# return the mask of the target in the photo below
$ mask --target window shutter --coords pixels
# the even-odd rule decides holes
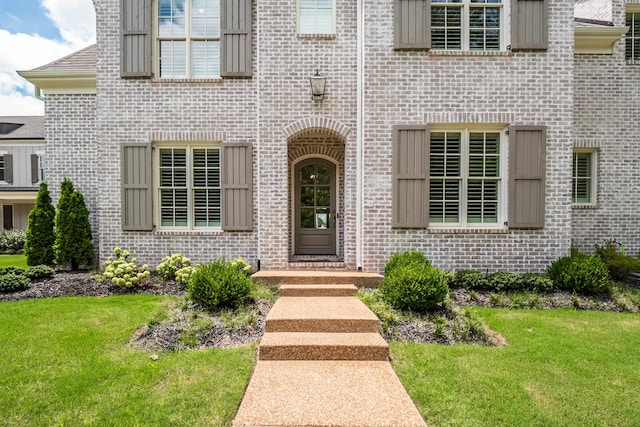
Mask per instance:
[[[546,126],[510,126],[509,131],[509,220],[508,224],[509,228],[544,228],[545,207],[546,145]]]
[[[31,183],[34,184],[38,183],[39,179],[39,166],[38,155],[36,154],[31,154],[30,158],[31,166]]]
[[[395,0],[394,5],[394,49],[399,50],[427,50],[431,48],[431,32],[430,28],[431,20],[431,2],[426,0]]]
[[[4,156],[4,181],[7,183],[13,183],[13,157],[11,154],[7,154],[5,155]]]
[[[548,0],[511,0],[511,35],[512,39],[511,46],[512,51],[525,50],[546,50],[548,47]]]
[[[121,33],[121,77],[152,77],[151,52],[151,41],[152,37],[151,30],[151,21],[152,17],[151,4],[151,0],[121,0],[120,5]]]
[[[126,144],[121,146],[122,202],[122,229],[126,231],[151,231],[153,227],[151,149],[150,144]]]
[[[252,73],[252,0],[221,0],[221,77],[251,77]]]
[[[428,190],[429,165],[428,161],[429,149],[429,131],[428,126],[394,126],[393,155],[393,204],[392,227],[397,228],[426,228],[428,224]]]
[[[222,144],[222,229],[228,231],[253,231],[253,214],[252,161],[253,153],[251,144]]]

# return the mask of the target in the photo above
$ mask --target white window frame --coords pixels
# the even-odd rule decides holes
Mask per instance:
[[[460,221],[456,223],[429,222],[428,227],[436,229],[451,228],[486,229],[504,229],[507,219],[508,193],[507,189],[508,181],[508,152],[507,129],[503,126],[471,124],[467,126],[436,126],[432,125],[429,130],[429,139],[431,139],[431,133],[445,132],[454,133],[461,133],[461,164],[459,209],[458,216]],[[480,223],[467,221],[469,166],[469,133],[499,133],[500,137],[499,150],[499,163],[500,173],[498,187],[498,198],[497,221],[493,223]],[[430,198],[427,207],[429,213]],[[430,185],[431,173],[428,178]],[[431,148],[428,155],[431,156]]]
[[[153,178],[153,192],[154,222],[158,231],[188,232],[215,231],[222,231],[222,148],[220,143],[212,142],[157,142],[153,144],[152,168]],[[219,169],[220,167],[220,209],[221,217],[219,226],[195,226],[195,216],[193,192],[193,149],[217,149],[220,154]],[[187,192],[187,226],[163,226],[161,212],[162,209],[160,197],[160,149],[185,149],[187,154],[186,158],[187,164],[186,172]]]
[[[597,207],[597,192],[598,178],[597,174],[598,150],[591,148],[574,148],[572,155],[572,163],[571,186],[572,189],[571,194],[572,206],[577,207]],[[590,202],[574,202],[573,197],[574,179],[576,178],[573,173],[573,167],[575,160],[575,154],[590,154],[590,180],[591,178],[590,198]]]
[[[303,31],[301,24],[300,13],[301,11],[300,0],[296,0],[296,4],[297,34],[302,36],[325,35],[335,35],[336,31],[336,4],[335,0],[331,0],[331,27],[329,32],[307,31]],[[317,28],[317,21],[316,23],[315,23]]]
[[[634,34],[633,26],[630,26],[629,30],[625,35],[625,58],[627,62],[632,63],[640,63],[640,51],[632,53],[632,57],[627,59],[626,54],[626,45],[629,40],[640,39],[640,34]],[[634,19],[640,19],[640,4],[627,4],[625,14],[625,24],[626,20],[628,14],[634,15]]]
[[[206,77],[193,77],[192,50],[192,41],[217,41],[219,45],[219,52],[221,48],[221,21],[219,25],[220,32],[218,37],[213,37],[191,36],[191,28],[192,24],[191,19],[191,5],[193,0],[185,0],[185,37],[171,37],[159,35],[159,0],[154,0],[153,5],[153,60],[154,74],[157,79],[165,80],[178,79],[220,79],[221,67],[221,55],[218,56],[218,74]],[[186,76],[161,76],[161,50],[160,45],[162,41],[180,41],[185,40],[186,58]],[[221,5],[219,5],[220,14],[222,14]]]
[[[510,17],[509,12],[509,0],[503,0],[499,3],[473,3],[469,0],[461,0],[461,3],[439,2],[431,2],[430,7],[456,7],[462,9],[461,24],[461,49],[443,49],[432,47],[431,50],[435,52],[503,52],[507,50],[507,40],[509,40],[510,22],[508,22]],[[498,50],[471,50],[470,45],[470,8],[495,7],[500,8],[500,34],[499,41],[500,45]],[[432,26],[430,22],[430,31],[432,31]]]

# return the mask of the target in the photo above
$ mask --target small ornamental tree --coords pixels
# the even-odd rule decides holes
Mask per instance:
[[[70,265],[72,270],[77,270],[80,265],[90,265],[93,260],[93,254],[92,235],[88,212],[82,194],[74,189],[71,181],[65,178],[62,183],[60,196],[55,217],[55,253],[56,263],[61,266]]]
[[[41,182],[34,207],[29,214],[25,240],[25,244],[24,251],[27,258],[27,264],[31,266],[40,265],[53,265],[55,257],[53,248],[55,240],[54,229],[55,208],[54,208],[49,194],[48,187],[46,182]]]

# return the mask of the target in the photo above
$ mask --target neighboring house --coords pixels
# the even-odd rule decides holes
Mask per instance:
[[[380,272],[389,256],[399,250],[421,249],[439,268],[542,270],[568,252],[572,243],[587,250],[603,239],[616,238],[632,252],[640,251],[640,114],[640,4],[607,1],[531,0],[452,1],[402,0],[301,0],[282,2],[242,0],[95,0],[98,44],[42,68],[20,73],[45,94],[49,173],[53,190],[65,175],[85,194],[101,260],[116,246],[125,247],[151,266],[175,251],[199,261],[243,256],[255,267],[266,269],[341,268]],[[310,90],[325,77],[324,96]]]
[[[0,204],[2,211],[0,218],[0,227],[6,229],[26,229],[27,225],[28,215],[34,205],[40,181],[45,180],[45,155],[44,116],[0,116]]]

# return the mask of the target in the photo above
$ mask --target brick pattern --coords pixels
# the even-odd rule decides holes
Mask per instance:
[[[632,251],[640,251],[640,243],[629,238],[639,233],[637,185],[639,147],[637,98],[639,67],[624,65],[624,43],[619,43],[614,56],[573,55],[573,1],[555,0],[549,2],[549,49],[545,52],[453,53],[393,51],[393,4],[387,0],[366,0],[363,156],[363,271],[380,272],[392,252],[409,249],[422,249],[437,266],[449,269],[475,268],[485,270],[540,271],[568,250],[571,241],[585,248],[604,238],[620,238]],[[356,269],[356,172],[357,2],[336,0],[336,34],[329,36],[296,35],[296,1],[254,2],[253,78],[172,81],[119,78],[119,0],[95,0],[98,40],[97,81],[98,99],[90,95],[52,96],[47,100],[47,133],[50,183],[55,197],[62,176],[69,176],[87,199],[102,261],[116,245],[128,248],[141,261],[155,266],[162,257],[178,251],[200,263],[220,256],[245,258],[255,267],[259,258],[262,268],[279,269],[317,264],[291,262],[291,162],[303,155],[322,154],[339,161],[342,226],[339,245],[342,262],[325,263]],[[547,125],[546,227],[542,230],[494,231],[466,230],[399,230],[391,228],[392,126],[428,123]],[[184,141],[192,138],[235,143],[254,143],[254,232],[164,233],[122,232],[120,222],[120,145],[127,142]],[[571,163],[573,146],[600,147],[598,209],[571,210]],[[308,78],[317,70],[328,77],[325,101],[311,101]],[[613,8],[616,25],[624,24],[624,4],[617,0]]]

